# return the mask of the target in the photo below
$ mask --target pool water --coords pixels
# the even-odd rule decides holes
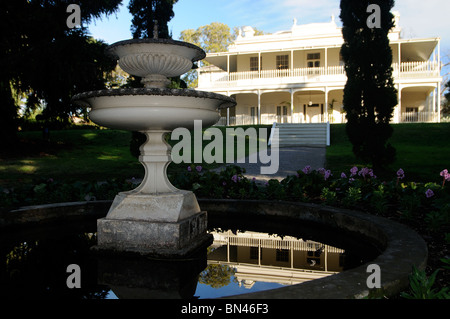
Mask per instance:
[[[182,260],[170,261],[145,258],[98,256],[90,248],[96,244],[96,220],[50,224],[3,231],[0,237],[0,296],[7,299],[88,299],[197,298],[215,298],[278,288],[328,276],[353,268],[372,260],[380,253],[375,247],[361,239],[304,223],[267,218],[247,221],[215,218],[209,215],[209,231],[214,237],[214,243],[203,251]],[[68,288],[68,281],[74,278],[79,281],[81,288]],[[80,267],[78,277],[66,267],[74,264]]]

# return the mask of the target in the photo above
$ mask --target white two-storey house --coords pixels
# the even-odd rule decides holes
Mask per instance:
[[[210,65],[198,68],[198,89],[235,97],[238,106],[223,111],[220,125],[233,125],[287,123],[345,123],[345,114],[343,110],[343,90],[347,80],[340,52],[343,43],[342,28],[337,26],[333,16],[330,22],[299,25],[295,20],[290,30],[264,35],[256,36],[254,30],[250,27],[243,28],[233,45],[229,47],[227,52],[209,53],[205,59]],[[440,38],[410,39],[402,39],[398,13],[396,16],[396,25],[389,34],[393,55],[393,73],[395,85],[398,90],[399,103],[394,112],[393,123],[412,122],[440,122],[441,75]]]

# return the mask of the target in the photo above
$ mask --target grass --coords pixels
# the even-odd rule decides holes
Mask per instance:
[[[413,123],[409,124],[393,124],[394,134],[390,141],[397,151],[397,156],[396,160],[389,168],[387,175],[391,176],[401,167],[406,173],[407,180],[419,182],[441,182],[441,178],[438,174],[444,169],[450,169],[450,148],[447,143],[447,138],[450,137],[450,123],[432,124]],[[335,172],[348,172],[351,167],[356,166],[364,166],[365,164],[360,161],[356,160],[352,152],[352,147],[345,132],[345,124],[336,124],[331,126],[331,145],[327,150],[327,168]]]
[[[116,177],[131,177],[143,174],[144,170],[139,162],[131,156],[129,149],[129,143],[131,136],[131,132],[107,130],[76,130],[51,131],[50,143],[42,140],[41,132],[20,132],[21,143],[17,147],[19,153],[8,156],[0,161],[0,184],[4,186],[30,182],[36,178],[52,178],[56,180],[72,181],[77,180],[105,180]]]
[[[28,132],[20,132],[21,142],[14,153],[0,159],[0,186],[9,186],[21,183],[28,183],[37,178],[51,178],[68,182],[78,180],[106,180],[114,178],[143,178],[144,170],[138,160],[131,155],[129,148],[131,133],[124,131],[92,129],[88,130],[73,129],[73,130],[52,131],[50,144],[43,140],[41,132],[32,131]],[[394,134],[391,140],[392,145],[397,149],[397,161],[390,166],[390,179],[400,167],[404,170],[409,181],[426,182],[440,182],[439,172],[445,169],[449,169],[450,147],[447,146],[446,138],[450,136],[450,123],[440,124],[400,124],[394,125]],[[353,155],[351,145],[348,140],[345,131],[345,125],[336,124],[331,126],[332,145],[327,149],[327,168],[336,174],[347,172],[354,166],[364,166],[364,163],[357,161]],[[176,165],[172,163],[169,168],[170,172],[185,169],[187,164]],[[206,168],[215,168],[220,165],[201,163]],[[225,127],[219,127],[224,134]],[[203,141],[204,146],[211,141]],[[248,154],[248,145],[246,145],[246,154]],[[173,146],[177,141],[171,141]]]
[[[22,183],[31,183],[35,178],[52,179],[66,182],[79,181],[100,181],[115,178],[142,178],[144,174],[144,169],[137,159],[131,155],[130,148],[131,132],[105,129],[90,129],[86,130],[78,129],[55,131],[50,132],[50,142],[44,141],[41,132],[35,131],[19,132],[20,141],[16,148],[0,158],[0,186],[9,187]],[[173,163],[169,165],[169,172],[175,173],[180,170],[185,170],[188,164],[181,163],[177,165]],[[208,164],[204,162],[197,164],[210,169],[217,168],[220,164]],[[226,127],[218,127],[226,137]],[[168,141],[172,146],[180,141]],[[203,147],[211,141],[207,140],[203,142]],[[250,151],[247,143],[245,155]],[[235,159],[237,153],[235,144]],[[191,144],[193,149],[194,145],[192,140]],[[244,130],[249,127],[243,126]],[[269,126],[258,126],[264,128]]]

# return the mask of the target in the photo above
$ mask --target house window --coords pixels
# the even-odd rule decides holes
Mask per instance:
[[[259,247],[250,247],[250,259],[257,260],[261,257],[262,259],[262,251],[260,251]]]
[[[417,107],[413,108],[415,107],[407,107],[406,109],[406,113],[418,113],[418,109]]]
[[[310,53],[308,54],[307,55],[307,64],[308,68],[316,68],[320,67],[320,53]]]
[[[277,55],[276,58],[276,67],[278,70],[285,69],[289,69],[289,55]]]
[[[289,250],[285,249],[277,249],[276,252],[276,261],[287,262],[289,262]]]
[[[258,71],[260,66],[261,66],[262,69],[262,55],[260,58],[260,63],[258,63],[258,57],[250,57],[250,71]]]

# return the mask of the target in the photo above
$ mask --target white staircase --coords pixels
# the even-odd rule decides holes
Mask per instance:
[[[273,128],[278,128],[279,136],[279,147],[301,146],[310,147],[324,147],[330,145],[330,123],[316,123],[294,124],[286,124],[274,123]]]

